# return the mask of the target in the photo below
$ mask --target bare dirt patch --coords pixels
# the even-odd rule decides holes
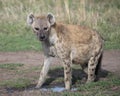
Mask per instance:
[[[102,68],[108,71],[113,72],[119,75],[120,75],[120,50],[107,50],[109,51],[105,51],[103,57]]]

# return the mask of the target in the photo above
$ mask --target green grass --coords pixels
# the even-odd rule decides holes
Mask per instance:
[[[24,68],[20,70],[15,70],[15,73],[19,75],[26,74],[36,71],[40,72],[41,68],[41,66],[32,66],[32,67],[24,69]],[[37,77],[36,77],[37,79],[39,78]]]
[[[36,51],[41,49],[40,43],[37,39],[33,33],[34,32],[29,31],[31,30],[29,29],[25,26],[21,25],[20,27],[20,24],[11,24],[7,23],[7,25],[2,24],[4,25],[1,26],[1,28],[6,28],[6,29],[3,29],[3,31],[4,33],[1,32],[0,35],[0,41],[1,39],[0,46],[0,51],[5,51],[3,52],[8,51],[23,51],[32,50],[36,50]],[[21,27],[23,28],[18,30],[17,28],[19,28]],[[7,28],[5,27],[7,26]],[[13,27],[15,28],[12,28]]]
[[[7,64],[0,64],[0,68],[2,69],[15,70],[19,67],[21,67],[25,64],[15,63],[9,63]]]
[[[12,80],[8,80],[1,82],[0,81],[0,86],[2,86],[10,88],[14,88],[19,89],[28,87],[31,83],[31,81],[29,79],[25,78],[19,78]]]
[[[63,91],[62,96],[119,96],[120,92],[120,77],[116,76],[112,75],[114,74],[109,74],[111,75],[108,75],[106,79],[101,81],[91,83],[87,84],[80,84],[82,85],[78,84],[77,85],[78,91],[74,92],[64,92]]]
[[[100,80],[99,81],[86,84],[83,84],[81,80],[77,80],[77,84],[76,82],[75,85],[72,85],[73,88],[77,88],[77,91],[73,92],[74,91],[68,91],[57,93],[52,93],[48,96],[119,96],[120,92],[120,76],[118,76],[112,73],[108,73],[108,75]],[[63,82],[63,78],[62,77],[60,78],[55,78],[57,79],[53,81],[52,84],[54,81],[55,85],[56,83],[60,84],[58,83]],[[75,67],[73,71],[74,71],[78,68]],[[51,71],[56,69],[54,68],[55,69],[51,69]],[[77,75],[76,73],[73,75]],[[78,79],[77,77],[76,79]],[[59,84],[58,86],[60,86]]]
[[[72,86],[73,88],[77,88],[77,91],[73,92],[73,91],[54,92],[44,91],[46,92],[39,90],[34,89],[28,90],[23,90],[23,95],[25,91],[27,92],[26,95],[27,96],[27,94],[32,94],[34,91],[34,95],[38,96],[40,96],[40,94],[47,96],[119,96],[120,92],[120,76],[118,76],[112,73],[108,73],[108,75],[100,80],[99,81],[86,84],[83,84],[80,78],[75,78],[78,79],[76,83],[73,85]],[[35,66],[34,68],[30,68],[25,71],[22,71],[22,74],[16,73],[16,75],[20,75],[20,77],[17,76],[14,78],[13,79],[11,74],[11,79],[2,81],[0,81],[0,87],[7,88],[5,87],[12,89],[12,88],[16,89],[16,90],[29,88],[31,85],[36,84],[35,81],[40,77],[36,77],[40,75],[38,74],[37,73],[36,75],[36,70],[38,70]],[[55,69],[55,66],[52,70],[52,67],[49,73],[49,76],[46,81],[46,86],[51,87],[49,88],[53,87],[51,85],[55,86],[54,85],[54,84],[58,86],[62,86],[58,84],[60,84],[64,81],[64,77],[59,77],[62,75],[61,72],[62,70],[63,72],[63,68],[58,68],[58,65]],[[73,71],[77,70],[78,68],[74,67],[76,68],[73,68]],[[31,73],[33,74],[30,73],[31,71],[35,72],[35,73],[35,74]],[[75,73],[74,73],[74,75],[79,75]],[[54,76],[52,76],[53,74],[54,73]],[[34,96],[33,95],[29,95],[32,96]],[[12,70],[15,71],[17,70]],[[25,75],[26,77],[23,76]],[[52,83],[47,83],[50,82]],[[55,70],[56,72],[55,74]],[[42,92],[44,93],[41,93]]]
[[[52,12],[56,17],[57,21],[62,21],[60,22],[67,23],[80,25],[84,25],[96,30],[103,36],[106,41],[105,44],[105,49],[120,49],[120,38],[119,40],[120,34],[120,10],[120,0],[110,0],[112,1],[106,0],[101,1],[99,0],[74,0],[76,1],[69,0],[63,1],[65,0],[55,0],[57,1],[51,0],[30,0],[32,1],[26,0],[27,1],[19,0],[14,0],[10,1],[6,0],[1,0],[0,3],[0,14],[1,18],[0,23],[0,51],[20,51],[33,50],[37,50],[35,51],[41,50],[41,46],[39,42],[36,38],[31,29],[27,26],[26,21],[27,14],[31,12],[41,15],[42,14],[47,14],[48,12]]]

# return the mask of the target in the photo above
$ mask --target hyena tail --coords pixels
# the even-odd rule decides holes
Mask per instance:
[[[96,67],[95,73],[96,77],[101,70],[101,65],[102,61],[103,53],[102,53],[99,58],[98,63]]]

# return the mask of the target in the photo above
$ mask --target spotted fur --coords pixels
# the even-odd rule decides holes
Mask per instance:
[[[101,63],[103,51],[103,40],[99,34],[95,31],[85,27],[77,25],[70,25],[59,23],[58,24],[55,20],[55,17],[51,14],[46,15],[48,16],[40,16],[36,17],[32,14],[28,15],[28,20],[26,21],[33,21],[29,23],[29,24],[37,35],[42,44],[45,58],[44,61],[43,67],[41,71],[40,77],[38,83],[36,87],[38,88],[42,86],[42,85],[45,81],[47,73],[48,73],[50,62],[51,57],[55,57],[56,56],[60,58],[63,63],[64,71],[65,88],[70,90],[72,82],[71,80],[72,78],[72,71],[71,66],[73,63],[78,64],[80,64],[83,69],[83,70],[87,68],[88,68],[87,73],[88,75],[87,82],[91,82],[95,80],[97,74],[99,69],[100,69],[100,66],[99,66]],[[41,40],[41,37],[44,37],[43,40]],[[45,29],[46,28],[48,29]]]

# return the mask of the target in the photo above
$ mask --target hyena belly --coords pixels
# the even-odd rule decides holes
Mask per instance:
[[[87,64],[91,55],[90,53],[91,53],[90,49],[87,47],[91,47],[88,45],[83,45],[85,46],[76,47],[72,48],[70,56],[72,61],[74,64],[78,64],[82,65]]]

